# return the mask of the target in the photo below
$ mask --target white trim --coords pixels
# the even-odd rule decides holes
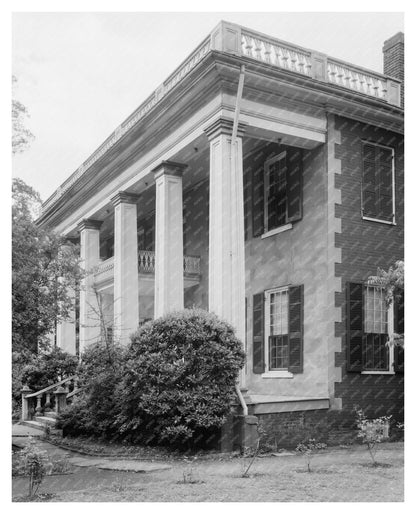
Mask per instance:
[[[271,378],[275,378],[290,379],[294,377],[293,373],[290,372],[286,370],[276,371],[278,370],[274,371],[267,371],[262,374],[261,377],[265,379]]]
[[[394,366],[394,345],[388,343],[389,345],[388,351],[389,365],[389,370],[365,370],[361,371],[361,375],[395,375]],[[394,298],[387,311],[387,321],[388,339],[390,340],[392,335],[394,332]],[[365,284],[374,287],[381,287],[376,285],[370,284]],[[365,304],[364,307],[365,310]]]
[[[362,216],[362,219],[365,220],[369,221],[376,222],[389,225],[396,226],[397,224],[395,220],[395,216],[393,213],[393,221],[380,220],[380,219],[368,217],[366,216]]]
[[[261,239],[264,239],[275,235],[286,231],[292,229],[293,227],[292,223],[287,223],[289,224],[286,224],[271,230],[261,235]]]
[[[361,374],[364,375],[395,375],[395,372],[393,371],[383,371],[379,370],[381,371],[362,371]]]
[[[270,298],[271,294],[280,292],[289,291],[289,285],[279,287],[270,289],[264,291],[264,337],[265,335],[264,344],[264,357],[265,369],[262,375],[262,378],[292,378],[293,376],[287,369],[275,370],[269,370],[269,347],[270,325]],[[291,376],[287,376],[290,374]]]

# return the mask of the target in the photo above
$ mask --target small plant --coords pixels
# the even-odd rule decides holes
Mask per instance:
[[[388,439],[389,426],[392,416],[384,416],[374,419],[367,419],[362,409],[356,407],[356,423],[359,430],[358,436],[367,447],[372,460],[373,466],[377,466],[378,464],[375,459],[377,450],[377,445],[382,442]]]
[[[51,464],[45,451],[40,449],[32,437],[30,437],[27,446],[19,453],[19,469],[20,473],[29,478],[29,487],[28,494],[29,498],[33,498],[36,494],[46,474],[48,468]]]
[[[257,445],[256,449],[249,448],[245,447],[243,448],[242,475],[241,473],[242,478],[249,478],[249,471],[259,453],[260,449],[260,439],[258,439]],[[251,458],[248,464],[247,466],[246,464],[245,458],[247,457]]]
[[[307,464],[307,471],[311,473],[311,461],[314,455],[315,455],[320,451],[326,448],[328,446],[324,443],[315,442],[317,441],[311,437],[310,439],[298,444],[296,448],[296,452],[297,452],[305,457]]]

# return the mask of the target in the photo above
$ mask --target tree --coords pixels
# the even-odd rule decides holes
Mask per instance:
[[[28,148],[31,142],[34,138],[34,135],[24,125],[24,121],[29,115],[27,108],[20,102],[12,98],[12,152],[13,154],[21,153]],[[12,85],[14,90],[17,83],[17,78],[12,75]]]
[[[24,352],[37,353],[38,349],[47,347],[47,335],[55,329],[56,324],[68,318],[73,308],[73,299],[69,291],[78,287],[83,272],[79,264],[78,248],[56,234],[35,224],[34,219],[40,208],[40,196],[35,190],[20,179],[14,179],[12,188],[12,343],[14,352]]]
[[[376,276],[371,276],[369,279],[369,283],[383,287],[386,293],[386,303],[388,308],[394,301],[398,304],[402,301],[404,301],[404,261],[398,260],[386,271],[380,268],[378,268]],[[400,346],[404,346],[404,334],[394,334],[390,338],[390,342]]]

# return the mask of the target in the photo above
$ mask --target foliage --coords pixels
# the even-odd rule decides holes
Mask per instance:
[[[356,423],[359,430],[358,436],[367,447],[371,457],[374,466],[377,464],[375,458],[378,444],[388,439],[388,429],[392,416],[384,416],[374,419],[367,419],[362,409],[356,407]]]
[[[305,457],[307,464],[307,468],[308,472],[311,472],[311,461],[314,455],[315,455],[320,451],[326,448],[328,446],[324,443],[317,442],[314,438],[310,438],[310,439],[298,444],[295,450],[297,452]]]
[[[63,429],[65,435],[77,436],[82,435],[92,435],[100,437],[112,438],[119,436],[115,420],[119,407],[116,395],[116,390],[122,380],[126,349],[119,345],[99,342],[88,347],[82,355],[82,361],[78,368],[79,386],[83,388],[82,392],[74,397],[73,403],[62,412],[57,422],[57,427]]]
[[[386,271],[380,268],[378,268],[376,276],[369,277],[369,283],[375,285],[379,285],[385,289],[387,308],[391,305],[393,301],[399,301],[404,292],[404,261],[397,261]],[[404,338],[403,334],[397,334],[393,333],[390,338],[390,342],[391,342],[397,345],[404,346]]]
[[[14,154],[21,153],[28,148],[32,140],[34,139],[34,135],[25,127],[24,122],[25,118],[30,117],[27,108],[19,101],[13,98],[12,101],[12,153]],[[12,75],[12,86],[14,91],[17,84],[17,78]]]
[[[29,478],[29,489],[28,493],[30,499],[35,495],[47,472],[47,469],[50,464],[48,456],[46,451],[41,450],[33,438],[30,436],[28,442],[24,449],[19,452],[18,459],[17,468],[15,468],[14,473],[26,476]]]
[[[224,422],[235,394],[235,382],[245,359],[241,343],[237,338],[231,326],[213,314],[200,310],[183,310],[146,323],[132,336],[122,382],[118,388],[121,410],[117,420],[121,431],[132,441],[166,445],[202,444],[208,440]]]
[[[32,363],[32,362],[35,357],[33,354],[27,351],[20,352],[12,352],[12,415],[20,419],[21,399],[21,390],[24,384],[22,378],[25,367]]]
[[[68,291],[76,289],[83,275],[76,246],[44,228],[38,226],[34,221],[34,217],[39,210],[40,197],[33,189],[20,179],[14,179],[12,190],[13,203],[12,210],[12,337],[13,351],[18,352],[29,351],[36,354],[39,348],[47,348],[47,335],[54,330],[56,323],[68,318],[73,306],[73,298]]]
[[[21,380],[24,385],[28,385],[33,391],[37,391],[75,374],[77,370],[78,362],[78,358],[68,353],[63,351],[59,348],[55,347],[49,352],[40,354],[32,358],[32,362],[23,368]]]

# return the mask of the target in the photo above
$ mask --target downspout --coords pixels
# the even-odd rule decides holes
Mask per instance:
[[[245,66],[241,64],[240,73],[236,101],[234,116],[232,133],[231,142],[231,169],[234,170],[237,157],[237,153],[238,149],[237,144],[237,138],[238,124],[240,112],[240,108],[244,83],[245,73]],[[236,381],[235,387],[241,406],[243,410],[243,415],[246,416],[248,415],[248,408],[240,389],[238,381]],[[241,380],[243,383],[243,372],[241,372]]]

